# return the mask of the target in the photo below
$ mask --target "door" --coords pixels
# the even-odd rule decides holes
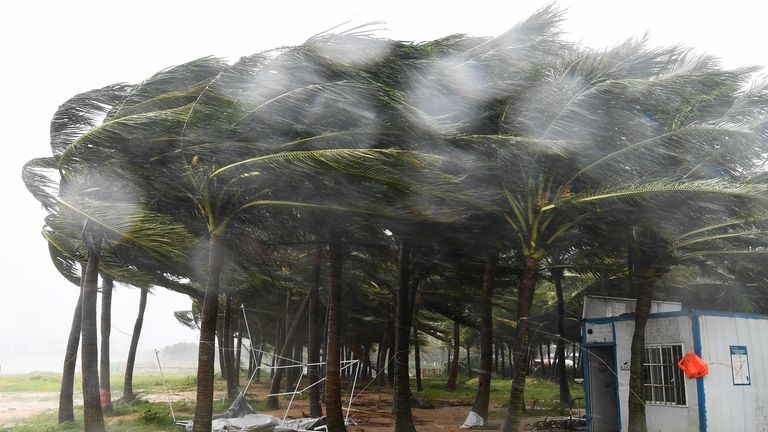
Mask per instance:
[[[616,386],[617,380],[615,364],[614,346],[595,346],[589,348],[588,360],[590,416],[590,431],[595,432],[618,432],[618,423],[617,402],[618,394]]]

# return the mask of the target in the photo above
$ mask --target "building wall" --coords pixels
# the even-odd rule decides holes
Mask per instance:
[[[646,404],[647,427],[649,432],[686,432],[699,430],[699,419],[696,380],[686,380],[686,406],[666,406],[651,404]],[[691,318],[687,315],[671,317],[649,319],[646,328],[646,344],[682,344],[683,353],[694,351]],[[622,431],[626,431],[628,422],[629,382],[630,374],[629,367],[632,337],[634,330],[634,320],[619,320],[614,323],[615,328],[619,375],[619,401]],[[724,431],[731,429],[709,429]]]
[[[726,316],[703,315],[698,317],[701,337],[703,359],[710,364],[709,373],[703,380],[706,411],[706,431],[720,431],[739,432],[768,431],[768,320],[764,319]],[[731,346],[747,346],[750,385],[734,385],[733,369],[731,365]]]

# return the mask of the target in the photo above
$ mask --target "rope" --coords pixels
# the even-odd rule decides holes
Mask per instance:
[[[352,385],[350,395],[350,399],[347,408],[347,410],[345,418],[345,424],[346,424],[349,418],[351,406],[353,399],[354,392],[356,385],[357,378],[359,374],[360,363],[359,361],[356,363],[355,374]]]
[[[159,368],[161,375],[163,386],[168,395],[168,402],[170,410],[174,422],[175,424],[176,420],[175,414],[173,410],[172,405],[171,395],[167,388],[164,376],[163,370],[160,359],[159,358],[159,351],[155,348],[155,352]]]
[[[295,388],[290,400],[283,418],[284,422],[286,418],[293,402],[297,393],[298,388],[300,384],[301,380],[303,376],[303,371],[302,371],[300,376],[298,377]]]

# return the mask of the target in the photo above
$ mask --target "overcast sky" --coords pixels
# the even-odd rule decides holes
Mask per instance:
[[[493,2],[477,0],[463,2],[433,1],[342,1],[300,2],[131,0],[119,2],[95,1],[68,1],[64,2],[18,1],[4,3],[0,15],[0,42],[4,59],[0,71],[0,118],[2,122],[2,186],[5,190],[1,215],[5,241],[0,262],[2,278],[0,318],[0,374],[37,370],[59,371],[78,290],[60,277],[51,264],[44,239],[40,235],[44,213],[24,187],[20,177],[21,166],[30,158],[50,155],[48,132],[50,118],[60,103],[79,92],[117,82],[137,82],[166,67],[210,54],[234,59],[269,48],[300,43],[312,35],[349,20],[354,24],[385,21],[383,36],[401,40],[427,40],[455,33],[495,37],[549,2],[512,0]],[[727,2],[677,1],[609,1],[575,0],[556,3],[569,11],[563,27],[567,38],[591,47],[606,47],[649,32],[653,45],[683,44],[722,58],[724,66],[768,65],[768,26],[764,22],[768,6],[764,2],[735,0]],[[161,348],[172,343],[197,341],[197,333],[179,326],[171,312],[189,309],[190,302],[183,296],[158,290],[149,299],[141,349]],[[138,303],[137,290],[118,286],[113,302],[113,347],[116,352],[126,352]]]

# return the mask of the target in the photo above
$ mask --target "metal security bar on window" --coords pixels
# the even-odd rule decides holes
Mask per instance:
[[[685,384],[683,372],[675,365],[683,356],[681,345],[654,345],[645,347],[644,371],[645,375],[645,400],[649,403],[663,405],[674,405],[679,406],[686,405]]]

